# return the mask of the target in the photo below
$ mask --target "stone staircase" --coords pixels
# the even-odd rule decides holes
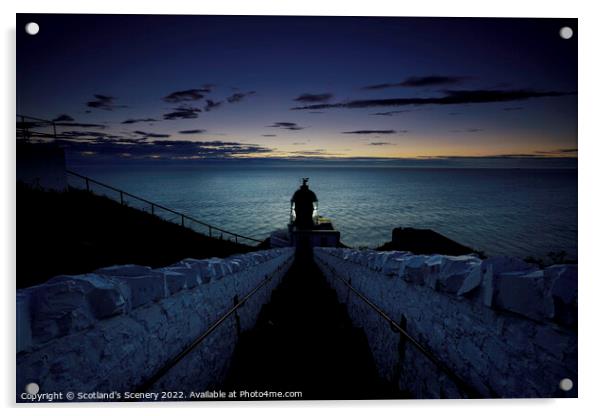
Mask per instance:
[[[225,390],[270,391],[302,391],[304,399],[368,399],[401,397],[401,395],[380,379],[363,331],[353,327],[343,305],[338,302],[334,290],[330,288],[324,277],[311,258],[297,257],[293,265],[279,286],[273,293],[270,303],[264,306],[254,329],[242,336],[235,352],[230,373],[225,386]]]

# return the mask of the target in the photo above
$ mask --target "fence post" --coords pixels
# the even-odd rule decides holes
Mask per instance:
[[[184,227],[184,216],[182,213],[181,218],[181,226]]]
[[[89,193],[90,189],[89,180],[86,176],[85,181],[86,185],[86,189]]]
[[[124,203],[124,198],[123,191],[120,191],[120,202],[122,206]]]
[[[208,226],[209,232],[209,237],[212,237],[212,227],[210,226]]]
[[[155,205],[151,203],[151,214],[153,214],[154,216],[155,212]]]

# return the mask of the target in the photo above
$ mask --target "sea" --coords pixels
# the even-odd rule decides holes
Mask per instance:
[[[569,259],[577,259],[577,169],[520,169],[375,166],[371,164],[342,165],[214,163],[193,165],[82,165],[71,167],[74,171],[226,230],[258,239],[265,239],[273,230],[285,228],[289,220],[291,196],[299,186],[303,177],[309,178],[309,186],[317,195],[319,202],[319,214],[330,219],[341,234],[341,241],[351,247],[374,248],[390,240],[392,230],[397,227],[429,228],[486,254],[544,258],[551,252],[565,251]],[[92,191],[116,197],[114,192],[92,185]],[[81,187],[84,182],[71,176],[70,185]],[[148,207],[126,197],[126,202],[133,206]],[[178,221],[178,217],[163,212],[167,219]]]

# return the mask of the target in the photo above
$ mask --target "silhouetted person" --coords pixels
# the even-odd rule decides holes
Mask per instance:
[[[294,208],[296,217],[294,223],[299,229],[312,229],[314,224],[313,220],[314,202],[318,201],[314,192],[310,190],[307,184],[309,178],[302,178],[303,182],[299,189],[294,194],[291,200],[291,208]]]

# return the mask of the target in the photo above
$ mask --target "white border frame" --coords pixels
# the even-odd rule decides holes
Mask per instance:
[[[506,415],[511,412],[544,412],[551,415],[562,415],[594,412],[599,403],[601,340],[598,318],[602,280],[597,262],[601,229],[600,157],[602,150],[600,143],[600,75],[602,71],[600,48],[602,17],[597,2],[508,0],[493,2],[469,0],[422,0],[418,2],[399,2],[379,0],[351,4],[349,0],[311,0],[295,1],[243,0],[144,2],[127,2],[123,0],[104,0],[100,2],[23,0],[12,4],[2,3],[3,48],[1,117],[3,133],[0,172],[2,183],[0,262],[4,270],[2,300],[5,333],[1,344],[4,371],[0,380],[1,403],[12,413],[24,408],[28,413],[36,407],[46,414],[79,415],[84,411],[94,415],[107,413],[128,414],[132,407],[141,408],[149,415],[161,415],[174,410],[192,414],[211,411],[248,412],[252,414],[281,413],[299,414],[312,411],[331,412],[337,407],[345,407],[345,414],[364,414],[373,409],[380,413],[418,412],[425,413]],[[16,12],[47,13],[215,14],[230,14],[374,16],[543,17],[564,17],[579,18],[579,146],[579,223],[579,280],[580,311],[579,358],[579,399],[548,400],[418,401],[288,402],[192,403],[92,404],[15,406],[15,319],[15,203],[14,116],[15,110],[15,16]]]

